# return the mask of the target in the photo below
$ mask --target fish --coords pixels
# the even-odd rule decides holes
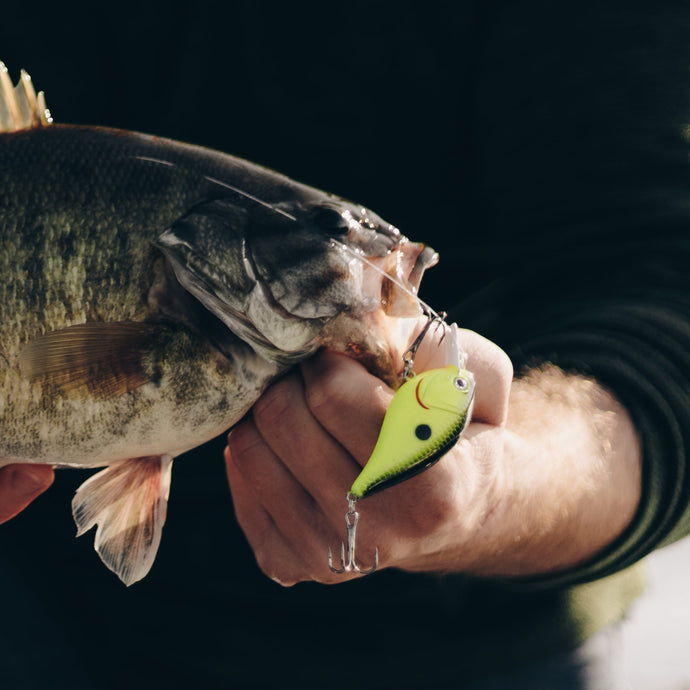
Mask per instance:
[[[19,462],[99,469],[76,490],[71,509],[80,535],[96,527],[94,547],[103,562],[128,586],[144,578],[154,562],[166,516],[173,459],[227,431],[245,415],[267,387],[290,368],[324,348],[350,355],[392,386],[398,387],[399,363],[424,306],[417,294],[424,271],[439,260],[434,249],[406,238],[400,230],[362,206],[228,154],[143,133],[94,126],[57,124],[25,70],[15,86],[4,64],[0,63],[0,386],[0,466]]]

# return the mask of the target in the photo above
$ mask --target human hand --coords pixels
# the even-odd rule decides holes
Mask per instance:
[[[326,556],[329,544],[336,550],[343,537],[347,490],[369,457],[393,391],[357,363],[342,356],[324,352],[270,388],[254,408],[254,417],[237,426],[230,434],[226,460],[237,516],[264,572],[285,585],[306,579],[330,582],[343,580],[328,569]],[[361,518],[357,542],[360,560],[371,556],[378,545],[381,565],[419,570],[438,569],[448,565],[450,546],[461,549],[458,537],[473,531],[482,514],[489,509],[487,503],[492,476],[489,459],[500,452],[513,368],[506,356],[498,347],[476,334],[465,331],[460,336],[478,385],[473,418],[452,460],[446,458],[420,476],[358,503]],[[432,328],[417,354],[415,365],[418,372],[446,362],[433,360],[441,332]]]
[[[363,569],[371,563],[375,547],[379,547],[380,567],[397,567],[412,571],[466,572],[483,575],[511,576],[536,574],[569,567],[591,556],[617,536],[631,518],[639,496],[639,453],[628,417],[615,401],[593,382],[547,369],[512,384],[512,366],[500,348],[474,333],[462,330],[459,335],[477,384],[473,420],[456,446],[433,467],[412,479],[358,502],[357,555]],[[270,388],[256,404],[253,415],[230,433],[226,462],[237,517],[266,575],[286,586],[306,579],[329,583],[356,577],[356,572],[338,576],[327,568],[327,546],[337,549],[344,536],[345,494],[373,449],[384,414],[393,392],[358,364],[340,355],[322,353]],[[415,362],[418,371],[438,364],[421,349]]]
[[[52,467],[45,465],[35,465],[13,464],[0,468],[0,523],[6,522],[24,509],[53,483],[54,477],[54,471]]]

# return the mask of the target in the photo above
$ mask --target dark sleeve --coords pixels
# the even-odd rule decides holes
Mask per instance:
[[[507,350],[518,368],[550,361],[563,368],[592,376],[612,390],[627,408],[639,433],[643,451],[643,493],[638,513],[626,533],[595,561],[548,582],[571,583],[601,577],[634,563],[650,551],[690,533],[690,478],[687,449],[690,445],[690,63],[690,10],[683,3],[632,3],[578,4],[571,16],[562,6],[545,3],[512,3],[487,25],[483,53],[479,56],[475,111],[476,192],[489,219],[481,234],[490,241],[488,250],[471,238],[465,247],[469,257],[475,242],[478,259],[465,284],[474,286],[452,314],[458,322],[486,333]]]

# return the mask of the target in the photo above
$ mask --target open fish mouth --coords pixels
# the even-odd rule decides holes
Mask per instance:
[[[349,227],[341,239],[332,237],[331,244],[348,257],[348,272],[350,283],[360,295],[358,310],[344,312],[328,326],[322,344],[330,349],[346,353],[394,388],[398,387],[403,355],[419,327],[419,317],[430,310],[417,295],[424,272],[438,262],[438,254],[430,247],[408,240],[398,229],[362,208],[353,213],[347,209],[340,212]]]
[[[381,305],[385,313],[390,316],[413,316],[420,314],[420,304],[417,294],[425,270],[438,262],[438,255],[434,250],[419,243],[403,241],[398,248],[387,257],[387,266],[381,284]]]
[[[361,209],[356,219],[348,209],[341,214],[348,226],[346,246],[362,264],[362,295],[377,296],[378,304],[388,316],[410,317],[421,314],[421,304],[417,295],[424,272],[438,262],[438,254],[431,248],[419,243],[410,241],[394,226],[371,220],[367,209]]]

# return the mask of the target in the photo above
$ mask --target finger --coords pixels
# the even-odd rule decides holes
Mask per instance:
[[[385,412],[393,396],[393,391],[380,380],[367,372],[361,364],[345,356],[328,352],[323,352],[301,364],[305,385],[306,403],[310,411],[327,432],[332,435],[361,466],[367,462],[376,443]]]
[[[345,493],[354,479],[348,478],[345,484],[334,483],[328,468],[319,468],[323,483],[335,485],[326,489],[319,487],[316,491],[321,494],[332,493],[335,498],[322,506],[300,482],[264,440],[252,421],[248,419],[230,433],[228,455],[232,460],[232,465],[242,477],[244,485],[250,488],[256,503],[260,505],[287,542],[294,545],[302,558],[308,561],[313,558],[322,565],[328,542],[335,536],[335,524],[340,520]],[[347,458],[347,466],[356,467],[352,459]]]
[[[338,543],[334,527],[305,492],[294,491],[290,496],[280,490],[276,501],[265,488],[257,490],[263,483],[255,481],[253,472],[249,478],[242,471],[242,461],[238,462],[229,446],[225,453],[226,465],[238,521],[248,539],[261,570],[275,581],[284,586],[288,586],[300,581],[317,581],[325,583],[337,581],[327,565],[328,545]],[[251,459],[252,467],[258,459],[256,453]],[[280,485],[274,479],[273,484]]]
[[[52,484],[54,479],[54,471],[52,467],[45,465],[20,465],[14,464],[0,469],[0,523],[7,521],[19,513]]]
[[[467,356],[466,368],[474,374],[476,385],[474,412],[474,419],[490,424],[497,425],[504,425],[507,415],[509,395],[513,374],[512,364],[504,351],[493,342],[472,331],[465,329],[458,329],[458,346]],[[418,373],[447,365],[447,338],[452,337],[452,330],[445,324],[433,324],[428,329],[414,359],[414,370]],[[424,328],[430,325],[424,316],[417,325],[417,332],[421,333]]]
[[[341,504],[342,498],[358,473],[358,466],[350,455],[328,432],[313,415],[306,401],[303,381],[299,374],[284,378],[269,389],[256,404],[253,411],[254,425],[263,442],[263,446],[256,446],[260,451],[258,460],[271,474],[274,470],[273,463],[278,457],[283,466],[283,472],[277,474],[287,483],[284,473],[291,475],[296,480],[295,484],[308,493],[325,512],[332,510],[332,506]],[[256,460],[251,467],[252,474],[256,471]],[[274,485],[266,488],[270,491],[276,489]],[[249,442],[257,443],[255,437]]]
[[[224,457],[236,517],[254,553],[259,567],[272,580],[283,586],[290,586],[299,581],[293,574],[303,569],[293,550],[286,545],[275,525],[272,518],[257,499],[256,495],[235,464],[230,449],[226,447]],[[286,575],[291,572],[293,576]]]
[[[229,456],[232,461],[232,466],[243,477],[243,482],[251,491],[257,503],[278,522],[286,521],[291,515],[291,506],[314,501],[269,446],[259,432],[253,420],[246,420],[231,431],[228,437]]]
[[[504,351],[494,343],[475,332],[464,329],[459,329],[458,334],[460,345],[467,354],[467,369],[473,373],[476,385],[473,416],[474,420],[497,426],[505,424],[507,416],[510,392],[513,375],[512,363]]]

